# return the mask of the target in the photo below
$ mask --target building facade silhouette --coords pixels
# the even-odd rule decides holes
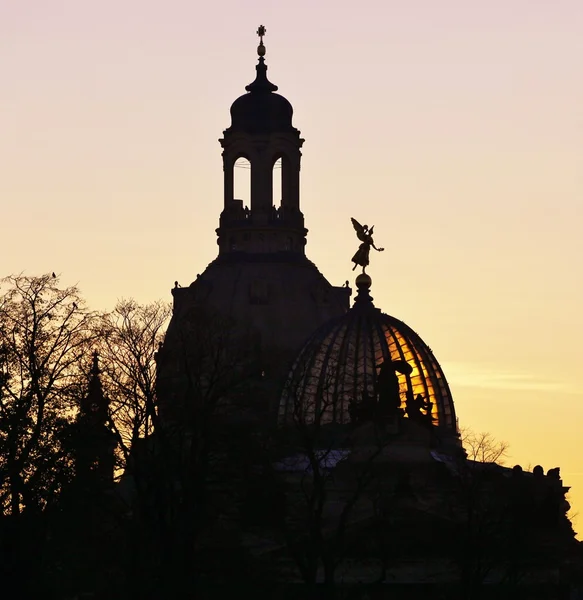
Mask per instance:
[[[280,387],[296,354],[309,335],[326,322],[345,313],[349,309],[350,287],[332,285],[306,256],[307,233],[301,208],[300,185],[301,148],[304,141],[292,123],[293,107],[287,99],[276,93],[277,87],[268,80],[264,46],[261,40],[255,80],[245,88],[246,92],[231,105],[231,125],[225,130],[221,139],[224,180],[224,200],[217,230],[218,255],[188,287],[176,287],[172,290],[174,307],[164,346],[159,355],[159,378],[161,394],[171,404],[184,383],[180,372],[178,342],[193,311],[210,310],[232,319],[233,326],[245,327],[253,338],[252,350],[257,356],[258,371],[262,374],[264,388],[276,389]],[[250,201],[248,206],[234,196],[234,173],[237,161],[242,158],[248,161],[250,169]],[[281,198],[274,197],[274,165],[281,167]],[[263,409],[275,420],[279,406],[272,392],[272,398]]]
[[[262,38],[255,79],[231,107],[231,125],[223,134],[224,201],[217,230],[218,256],[188,287],[175,286],[173,315],[157,360],[160,412],[175,422],[194,387],[187,363],[201,365],[209,357],[199,325],[218,324],[210,337],[231,346],[239,336],[251,382],[244,395],[251,403],[255,421],[293,431],[290,440],[262,465],[252,463],[248,480],[233,475],[231,497],[245,497],[231,512],[231,532],[267,581],[393,585],[391,589],[373,588],[370,597],[477,597],[484,585],[491,586],[483,597],[500,597],[496,586],[504,584],[505,597],[521,597],[517,586],[525,584],[531,597],[557,597],[569,558],[579,552],[567,514],[566,488],[556,470],[530,472],[471,459],[463,450],[452,395],[444,373],[431,349],[408,325],[374,307],[370,293],[372,281],[364,271],[356,278],[357,296],[350,308],[351,288],[331,285],[305,254],[307,231],[301,209],[300,166],[303,140],[292,122],[293,108],[268,79]],[[250,162],[250,205],[234,197],[234,169],[241,157]],[[212,529],[204,556],[225,552]],[[281,161],[281,198],[274,198],[274,164]],[[230,373],[240,368],[234,360]],[[247,430],[249,442],[256,432]]]

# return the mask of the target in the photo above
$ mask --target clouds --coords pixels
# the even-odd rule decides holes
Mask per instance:
[[[557,381],[525,371],[510,369],[498,369],[487,365],[461,362],[454,362],[444,365],[445,372],[450,384],[455,387],[479,388],[493,390],[546,392],[575,395],[583,395],[583,390],[578,389],[575,385],[565,381]]]

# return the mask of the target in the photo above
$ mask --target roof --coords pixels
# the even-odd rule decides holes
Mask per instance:
[[[423,406],[426,414],[419,410],[415,413],[441,428],[446,428],[455,432],[457,428],[452,395],[443,371],[432,351],[416,332],[403,322],[382,312],[375,307],[369,294],[370,278],[360,276],[357,281],[358,293],[353,306],[346,314],[327,323],[308,340],[299,354],[290,372],[279,407],[280,422],[300,418],[310,422],[347,424],[354,421],[355,410],[367,403],[381,402],[382,365],[388,366],[388,387],[394,382],[395,408],[404,416],[412,416],[414,405]]]

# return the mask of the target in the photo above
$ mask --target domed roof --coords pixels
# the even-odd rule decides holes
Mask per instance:
[[[291,103],[281,95],[273,93],[255,93],[251,92],[240,97],[233,103],[230,110],[232,121],[230,131],[240,131],[253,134],[260,133],[281,132],[293,130],[292,121],[293,109]]]
[[[292,124],[293,108],[290,102],[281,95],[274,93],[279,88],[267,79],[267,68],[264,57],[260,55],[256,70],[256,79],[245,88],[248,93],[239,97],[232,105],[230,110],[232,121],[229,131],[239,131],[249,133],[262,133],[296,131]]]
[[[381,404],[387,371],[394,382],[393,402],[395,411],[402,416],[417,417],[436,426],[456,432],[457,426],[452,396],[443,371],[431,350],[414,330],[403,322],[382,312],[374,306],[369,291],[372,279],[364,273],[357,278],[358,293],[353,306],[346,314],[329,322],[317,331],[304,346],[294,364],[283,392],[279,410],[280,423],[299,417],[309,422],[319,419],[321,423],[352,423],[361,407]],[[384,363],[385,369],[379,368]]]

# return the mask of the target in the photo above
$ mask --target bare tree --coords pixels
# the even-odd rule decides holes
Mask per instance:
[[[171,312],[170,306],[160,301],[140,306],[134,299],[120,301],[112,312],[102,315],[96,323],[96,331],[101,367],[101,379],[110,401],[111,423],[117,435],[123,460],[120,469],[125,467],[132,452],[143,440],[147,440],[152,434],[157,422],[156,381],[156,354],[162,344]]]
[[[372,513],[371,485],[377,475],[376,464],[378,456],[392,439],[384,422],[369,422],[356,429],[352,423],[337,423],[330,417],[339,409],[334,405],[346,400],[337,393],[336,369],[312,373],[313,363],[308,356],[304,362],[298,362],[284,393],[287,409],[285,413],[288,430],[288,456],[276,465],[284,480],[287,500],[285,514],[280,524],[287,550],[306,584],[323,583],[327,597],[334,597],[336,584],[339,583],[338,569],[349,557],[354,541],[352,530],[359,521],[366,520]],[[345,356],[344,360],[350,365],[351,356]]]
[[[140,585],[161,585],[165,590],[180,589],[196,579],[208,554],[201,551],[201,541],[232,502],[232,495],[226,437],[229,418],[244,411],[251,384],[258,374],[249,333],[222,315],[208,308],[197,307],[176,317],[165,335],[163,329],[169,313],[165,305],[158,304],[141,307],[132,302],[119,306],[114,314],[107,317],[104,341],[110,367],[104,366],[105,376],[112,394],[112,405],[117,406],[112,416],[126,451],[127,467],[123,480],[133,486],[132,519],[134,568],[133,581]]]
[[[86,382],[82,361],[88,358],[88,347],[92,337],[93,314],[88,312],[76,286],[60,289],[58,278],[51,275],[36,277],[17,275],[2,279],[2,286],[5,290],[0,299],[0,388],[0,505],[3,511],[15,516],[25,509],[41,508],[53,499],[61,484],[60,475],[67,466],[68,459],[62,445],[63,426],[74,416],[79,398]]]
[[[4,278],[1,282],[0,309],[0,533],[2,540],[0,547],[0,569],[7,588],[17,584],[24,595],[42,586],[42,567],[44,563],[50,510],[58,504],[74,473],[74,461],[70,441],[71,425],[77,412],[80,398],[86,393],[87,365],[90,360],[93,315],[87,310],[77,287],[60,288],[58,277],[51,275],[35,277],[20,274]]]
[[[507,442],[496,440],[493,435],[487,432],[482,432],[478,433],[468,428],[461,429],[461,440],[469,460],[478,463],[494,463],[502,465],[507,457],[509,445]]]
[[[457,550],[455,554],[460,573],[461,598],[479,598],[481,588],[488,577],[502,578],[513,559],[527,551],[525,522],[511,502],[516,496],[509,490],[502,465],[508,453],[508,443],[496,440],[492,434],[485,432],[477,433],[470,429],[463,429],[460,436],[467,456],[458,461],[452,505],[459,520],[460,527]]]

